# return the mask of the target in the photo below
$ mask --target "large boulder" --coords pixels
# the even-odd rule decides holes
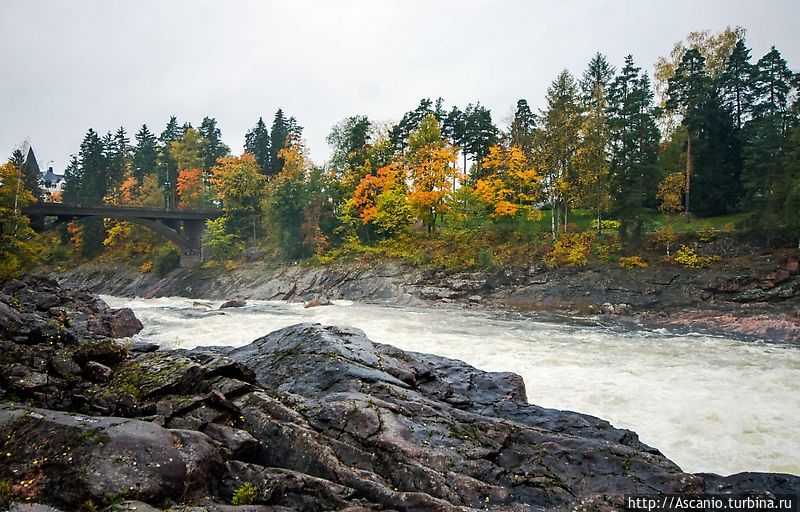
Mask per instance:
[[[187,458],[176,446],[182,438],[152,423],[123,418],[93,417],[4,404],[0,406],[0,450],[4,455],[3,463],[0,467],[0,478],[13,482],[12,492],[15,497],[50,503],[68,510],[75,510],[88,499],[101,504],[120,496],[151,502],[180,498],[197,479],[187,480]],[[193,469],[201,464],[193,454]]]
[[[577,498],[610,493],[703,492],[703,478],[686,474],[656,450],[641,443],[633,432],[614,428],[606,422],[586,415],[544,409],[527,404],[522,379],[511,373],[485,373],[461,362],[436,356],[403,352],[393,347],[372,343],[357,329],[302,324],[276,331],[246,346],[229,351],[228,356],[255,369],[257,384],[282,398],[277,401],[251,394],[234,401],[241,409],[245,426],[264,446],[256,460],[259,465],[282,467],[352,488],[369,500],[399,510],[429,509],[454,510],[458,507],[523,510],[527,507],[566,507]]]
[[[108,323],[111,336],[115,338],[123,338],[133,336],[139,333],[143,329],[143,325],[130,308],[122,308],[112,311],[108,316]]]

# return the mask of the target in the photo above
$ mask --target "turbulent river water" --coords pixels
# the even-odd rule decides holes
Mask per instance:
[[[359,327],[374,341],[390,344],[405,350],[432,353],[461,360],[486,371],[512,371],[524,377],[529,401],[541,406],[591,414],[638,433],[643,442],[656,447],[686,471],[728,474],[743,471],[785,472],[800,475],[800,348],[702,335],[676,335],[657,330],[633,330],[599,325],[590,321],[561,321],[507,312],[366,305],[340,301],[331,306],[304,309],[302,304],[251,300],[245,308],[216,310],[220,303],[181,298],[133,299],[103,296],[112,307],[131,307],[146,327],[136,338],[155,342],[166,348],[190,348],[209,345],[241,346],[269,332],[302,321]]]

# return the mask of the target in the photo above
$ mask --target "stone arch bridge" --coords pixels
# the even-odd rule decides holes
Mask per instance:
[[[118,219],[141,225],[161,235],[176,244],[181,249],[181,267],[202,259],[202,244],[205,220],[214,219],[222,215],[222,211],[217,209],[161,208],[105,205],[88,206],[79,204],[37,202],[23,209],[23,214],[30,218],[33,227],[43,231],[70,220],[93,217]],[[53,222],[45,223],[45,218],[56,218]]]

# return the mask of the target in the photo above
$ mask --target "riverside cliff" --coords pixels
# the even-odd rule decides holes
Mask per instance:
[[[686,473],[631,432],[587,415],[541,408],[527,403],[523,379],[511,373],[485,373],[457,360],[409,352],[369,341],[360,330],[309,324],[296,325],[265,335],[245,347],[163,351],[145,343],[115,342],[109,335],[128,335],[141,329],[125,310],[113,310],[87,291],[68,291],[50,280],[31,277],[5,285],[0,297],[0,499],[4,504],[41,502],[65,511],[108,506],[117,510],[267,511],[344,510],[619,510],[625,506],[623,494],[684,493],[800,493],[800,476],[750,473],[727,476]]]

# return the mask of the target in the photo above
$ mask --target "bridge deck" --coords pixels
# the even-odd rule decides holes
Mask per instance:
[[[200,220],[217,218],[224,213],[218,209],[162,208],[104,205],[87,206],[76,204],[37,202],[23,208],[23,214],[28,215],[67,217],[101,216],[121,219],[130,218],[139,218],[165,220]]]

